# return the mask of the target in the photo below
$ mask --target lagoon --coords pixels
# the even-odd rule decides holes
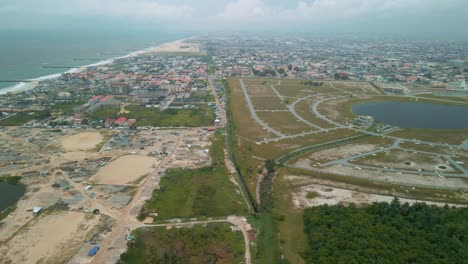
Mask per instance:
[[[373,117],[376,121],[403,128],[441,129],[456,130],[463,130],[468,129],[468,106],[411,102],[383,101],[378,102],[367,102],[354,105],[352,108],[353,113],[360,115],[368,115]]]

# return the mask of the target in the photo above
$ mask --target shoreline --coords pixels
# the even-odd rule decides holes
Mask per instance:
[[[156,52],[158,48],[161,48],[168,45],[181,43],[184,41],[194,38],[195,37],[186,37],[188,38],[179,39],[174,41],[162,43],[159,45],[128,53],[128,54],[122,56],[106,59],[95,63],[79,66],[66,71],[61,72],[29,79],[25,79],[32,82],[20,82],[14,85],[0,89],[0,96],[10,93],[19,93],[27,91],[32,90],[37,86],[40,81],[59,78],[63,73],[78,73],[83,71],[90,67],[97,66],[107,65],[112,63],[116,60],[142,55],[147,53]]]

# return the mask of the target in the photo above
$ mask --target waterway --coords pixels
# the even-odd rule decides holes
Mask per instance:
[[[0,182],[0,211],[2,211],[7,208],[15,204],[24,194],[26,189],[24,185],[20,184],[12,184],[4,182]]]
[[[357,104],[352,107],[352,111],[358,115],[368,115],[373,117],[376,121],[403,128],[441,129],[460,130],[468,129],[468,107],[466,106],[440,104],[426,103],[387,101],[389,102],[368,102]]]

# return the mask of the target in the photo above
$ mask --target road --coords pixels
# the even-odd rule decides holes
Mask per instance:
[[[468,177],[468,171],[462,166],[453,160],[453,155],[442,153],[424,151],[404,148],[400,147],[401,139],[396,139],[391,146],[385,147],[375,150],[351,156],[336,160],[321,164],[320,167],[324,167],[332,165],[341,165],[346,166],[363,168],[371,170],[377,170],[395,173],[399,173],[414,174],[431,176],[464,177]],[[441,171],[438,172],[409,170],[403,169],[386,168],[356,164],[350,163],[350,161],[356,160],[370,156],[380,153],[385,152],[392,150],[399,150],[408,152],[419,153],[423,154],[428,155],[436,156],[445,158],[449,163],[457,169],[461,171],[461,173],[448,173]]]
[[[260,125],[268,131],[282,138],[289,138],[280,132],[274,129],[269,126],[258,117],[255,110],[250,97],[245,86],[243,79],[240,79],[240,83],[242,88],[245,99],[252,118]]]
[[[159,172],[162,171],[167,163],[173,156],[182,142],[184,135],[182,134],[178,139],[168,156],[163,159],[160,163],[146,179],[142,185],[138,188],[136,193],[130,203],[123,208],[119,210],[119,214],[112,217],[117,220],[111,231],[100,243],[101,247],[105,250],[101,250],[93,259],[91,263],[101,264],[102,263],[115,263],[119,258],[121,253],[127,250],[126,242],[124,239],[125,234],[128,234],[128,231],[140,227],[141,223],[135,218],[146,200],[151,198],[153,190],[159,185],[159,178],[160,180]]]

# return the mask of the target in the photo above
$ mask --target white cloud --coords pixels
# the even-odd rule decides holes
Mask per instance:
[[[186,4],[177,5],[148,0],[134,0],[130,1],[126,0],[81,0],[77,1],[80,9],[84,12],[91,12],[98,15],[122,16],[127,17],[156,18],[174,18],[189,17],[192,15],[193,11],[192,7]]]
[[[266,9],[267,7],[264,2],[265,1],[259,0],[236,0],[236,1],[228,3],[225,7],[223,11],[216,16],[223,18],[237,18],[260,17],[268,14]]]
[[[61,0],[44,0],[33,3],[29,0],[20,0],[12,1],[3,5],[0,0],[0,13],[11,14],[17,13],[18,15],[32,13],[36,14],[55,15],[65,15],[84,16],[118,17],[150,18],[157,18],[172,19],[190,17],[193,13],[193,9],[190,5],[184,4],[171,4],[166,1],[148,0],[69,0],[65,1]]]

